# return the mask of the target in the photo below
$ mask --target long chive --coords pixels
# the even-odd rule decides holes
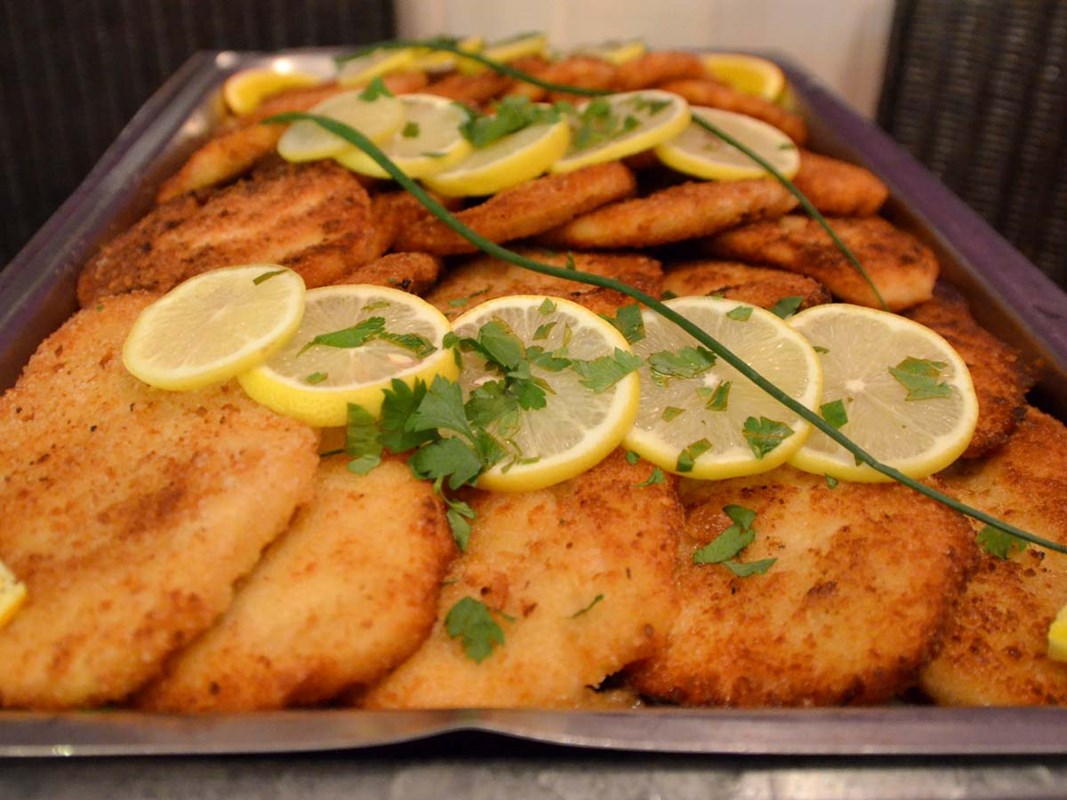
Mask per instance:
[[[772,397],[849,451],[859,461],[892,479],[958,512],[1031,543],[1058,552],[1067,553],[1067,546],[1038,536],[960,502],[880,462],[814,412],[789,396],[730,350],[685,317],[669,308],[657,299],[627,284],[612,278],[569,268],[555,267],[523,256],[486,239],[466,226],[406,175],[372,142],[361,133],[336,120],[304,112],[291,112],[270,117],[264,124],[305,120],[313,122],[359,148],[384,169],[400,186],[413,195],[436,217],[452,230],[487,254],[524,268],[555,277],[615,290],[649,307],[684,330]]]

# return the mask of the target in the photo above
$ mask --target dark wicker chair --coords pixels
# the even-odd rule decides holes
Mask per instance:
[[[396,28],[390,0],[225,0],[94,0],[90,2],[58,2],[54,0],[0,0],[0,107],[5,111],[0,150],[4,179],[0,184],[0,267],[6,263],[75,188],[143,102],[195,51],[219,49],[264,50],[300,46],[367,43],[392,37]]]
[[[1061,0],[898,0],[879,115],[881,125],[1048,275],[1067,289],[1067,4]]]

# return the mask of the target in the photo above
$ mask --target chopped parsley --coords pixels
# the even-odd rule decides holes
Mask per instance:
[[[418,123],[414,121],[407,121],[402,129],[401,134],[402,138],[417,138],[420,134],[420,127]]]
[[[779,317],[785,319],[795,314],[803,302],[804,298],[800,296],[788,296],[780,299],[771,307],[770,311]]]
[[[320,371],[309,374],[305,379],[306,382],[313,385],[321,383],[328,379],[328,374]]]
[[[449,307],[456,308],[466,306],[472,299],[488,292],[488,287],[474,292],[469,295],[448,300]]]
[[[661,414],[661,419],[665,422],[670,422],[684,412],[684,409],[672,406],[666,406]]]
[[[394,97],[394,95],[385,84],[382,78],[379,76],[373,79],[359,95],[359,99],[368,102],[372,102],[376,100],[380,97]]]
[[[495,114],[472,116],[460,125],[460,133],[476,148],[483,148],[509,135],[534,125],[557,122],[560,118],[559,110],[534,103],[526,96],[508,96],[494,107]]]
[[[373,340],[387,341],[413,353],[417,358],[423,358],[435,352],[437,348],[425,337],[412,333],[398,334],[386,331],[384,317],[375,316],[367,318],[352,326],[316,336],[302,347],[298,354],[302,354],[314,346],[326,346],[338,348],[352,348],[359,347]]]
[[[732,320],[739,321],[747,321],[751,316],[753,309],[749,306],[737,306],[725,315]]]
[[[664,483],[666,479],[665,475],[662,469],[658,466],[653,468],[653,469],[649,476],[645,481],[635,484],[635,488],[643,488]]]
[[[820,406],[820,414],[827,423],[838,430],[848,422],[848,415],[844,403],[840,398],[829,403],[825,403]]]
[[[726,567],[738,577],[748,577],[755,574],[764,574],[776,561],[775,557],[752,562],[739,562],[735,558],[755,540],[756,531],[752,527],[756,517],[756,511],[737,505],[727,505],[722,510],[731,520],[732,524],[708,544],[694,552],[692,559],[695,564],[721,564]]]
[[[253,281],[254,285],[258,285],[278,275],[282,274],[288,270],[284,269],[280,269],[263,273],[254,278]]]
[[[977,542],[983,551],[1006,561],[1012,555],[1026,549],[1028,545],[1025,541],[1005,531],[990,525],[985,525],[977,535]]]
[[[732,381],[721,381],[713,390],[707,387],[700,387],[707,391],[701,394],[701,396],[707,396],[707,402],[704,407],[708,410],[717,411],[723,411],[727,409],[730,390],[732,385]]]
[[[596,393],[605,391],[640,366],[640,358],[617,347],[612,355],[590,360],[575,360],[571,363],[573,368],[582,378],[578,383]]]
[[[452,606],[445,618],[445,628],[451,638],[460,640],[466,656],[479,664],[490,656],[495,648],[505,643],[504,631],[494,619],[488,608],[481,602],[470,597],[465,597]]]
[[[795,432],[784,423],[766,418],[761,416],[758,420],[754,417],[750,417],[745,420],[743,428],[743,435],[756,457],[760,459],[780,445],[783,441]]]
[[[629,344],[633,344],[645,338],[645,330],[640,308],[637,304],[629,304],[618,309],[616,316],[600,315],[609,322],[622,334]]]
[[[691,443],[682,450],[679,455],[676,464],[676,470],[681,473],[691,472],[695,464],[696,459],[706,452],[712,449],[712,444],[705,438],[701,439]]]
[[[579,617],[585,614],[598,604],[604,600],[604,594],[597,594],[590,603],[570,616],[571,619]]]
[[[942,372],[947,366],[946,362],[935,361],[907,357],[896,366],[888,369],[891,375],[907,389],[906,400],[913,401],[951,397],[951,387],[939,381]]]
[[[647,360],[651,379],[659,385],[664,386],[670,378],[694,378],[703,375],[715,364],[716,356],[709,350],[700,346],[693,347],[687,346],[675,352],[661,351],[651,354]]]

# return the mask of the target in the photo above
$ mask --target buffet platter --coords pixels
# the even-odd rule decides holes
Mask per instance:
[[[403,711],[324,709],[241,714],[179,715],[113,710],[57,713],[0,711],[0,756],[19,757],[306,752],[372,747],[476,731],[571,747],[650,752],[785,755],[902,755],[1067,754],[1067,708],[945,708],[903,703],[877,708],[756,710],[653,708],[619,711],[577,711],[478,709]],[[239,70],[284,62],[301,71],[330,75],[337,52],[317,50],[269,54],[229,52],[201,53],[189,61],[136,115],[85,181],[0,276],[0,388],[12,386],[35,347],[77,309],[75,291],[80,268],[102,243],[134,221],[150,206],[157,188],[222,119],[221,85],[227,76]],[[800,67],[776,57],[785,70],[817,150],[867,167],[882,178],[892,193],[884,215],[920,238],[937,253],[944,275],[964,293],[979,322],[1043,367],[1032,402],[1060,419],[1067,419],[1067,295],[879,130],[855,114]]]

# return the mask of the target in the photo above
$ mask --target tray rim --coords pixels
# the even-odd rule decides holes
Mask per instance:
[[[793,709],[682,709],[648,708],[618,712],[473,709],[375,712],[345,709],[202,715],[153,715],[134,712],[0,712],[0,758],[120,755],[187,755],[301,752],[355,749],[435,739],[462,732],[476,731],[540,743],[619,751],[737,755],[1067,755],[1067,708],[937,708],[926,706],[890,706],[869,708]],[[322,57],[345,51],[341,48],[308,48],[276,52],[205,51],[194,55],[140,109],[79,187],[0,275],[0,297],[15,296],[15,302],[0,306],[0,330],[19,330],[30,321],[31,307],[55,306],[56,275],[74,273],[81,261],[77,248],[128,193],[129,182],[113,179],[125,167],[140,176],[175,141],[193,111],[230,71],[280,57]],[[833,128],[844,149],[884,178],[897,198],[908,199],[913,213],[966,265],[995,257],[1012,269],[971,276],[1008,302],[1018,324],[1054,355],[1060,372],[1067,373],[1067,295],[880,130],[856,114],[787,57],[771,54],[783,67],[801,100]],[[1048,300],[1041,327],[1019,316],[1014,302],[1033,293]],[[857,149],[848,143],[862,140],[875,145]],[[1014,274],[1025,275],[1025,282],[1008,280]]]

